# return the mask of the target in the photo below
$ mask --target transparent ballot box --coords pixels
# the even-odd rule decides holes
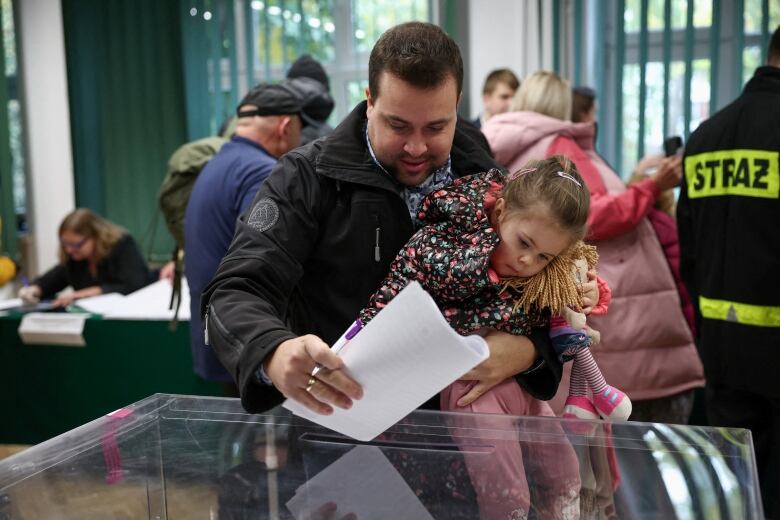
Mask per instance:
[[[0,519],[295,519],[302,520],[353,519],[658,518],[752,519],[762,517],[751,437],[748,430],[641,423],[614,424],[546,418],[416,411],[370,442],[358,442],[296,417],[279,408],[262,415],[245,414],[238,400],[179,396],[157,394],[0,462]]]

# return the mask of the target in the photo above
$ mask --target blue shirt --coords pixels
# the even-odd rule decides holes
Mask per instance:
[[[186,209],[184,226],[185,242],[185,274],[189,285],[191,313],[190,324],[194,369],[196,374],[210,381],[232,381],[231,377],[218,361],[210,348],[205,345],[201,324],[200,309],[200,295],[214,275],[233,238],[237,217],[249,207],[261,185],[278,161],[258,143],[235,135],[230,142],[226,143],[201,171],[195,183]]]

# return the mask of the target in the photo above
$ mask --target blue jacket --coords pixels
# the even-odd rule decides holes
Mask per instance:
[[[207,380],[227,382],[233,380],[204,341],[200,316],[200,295],[215,273],[232,240],[237,219],[250,205],[262,183],[278,161],[258,143],[235,135],[205,166],[195,182],[187,207],[184,226],[185,242],[185,273],[189,286],[191,301],[191,311],[190,326],[194,367],[195,373]]]

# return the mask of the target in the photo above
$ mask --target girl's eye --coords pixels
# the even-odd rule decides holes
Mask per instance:
[[[521,239],[520,242],[521,247],[526,248],[530,247],[529,246],[529,243],[524,240]]]
[[[549,258],[545,255],[539,255],[540,259],[545,262],[548,262],[549,260]]]

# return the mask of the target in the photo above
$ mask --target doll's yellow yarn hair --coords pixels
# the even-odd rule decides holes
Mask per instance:
[[[581,310],[581,297],[578,285],[573,276],[576,260],[582,258],[586,260],[589,269],[594,269],[598,261],[598,254],[595,247],[578,241],[566,251],[555,258],[541,271],[532,277],[523,279],[517,278],[505,280],[502,291],[510,287],[523,292],[522,296],[516,301],[514,311],[521,307],[526,314],[533,307],[539,310],[549,308],[553,314],[561,314],[567,306],[577,311]]]

